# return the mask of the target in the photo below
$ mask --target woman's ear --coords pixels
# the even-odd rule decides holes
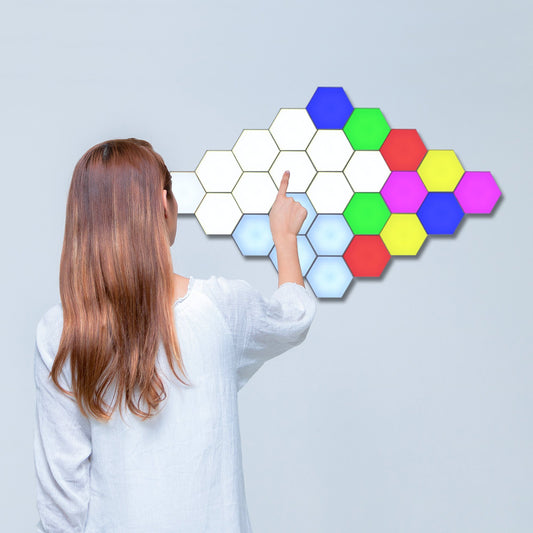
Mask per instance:
[[[168,218],[168,211],[167,194],[167,190],[165,189],[163,189],[163,200],[164,214],[165,218]]]

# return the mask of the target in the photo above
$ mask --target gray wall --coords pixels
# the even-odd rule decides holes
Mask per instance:
[[[531,234],[531,106],[533,58],[530,2],[461,1],[305,2],[269,0],[265,3],[128,1],[48,2],[5,2],[0,24],[0,57],[2,188],[2,369],[0,387],[5,414],[0,445],[1,498],[0,530],[16,533],[36,530],[32,439],[34,408],[33,353],[35,326],[45,310],[59,301],[58,276],[67,191],[75,163],[90,146],[109,138],[134,136],[150,140],[172,170],[194,170],[206,149],[230,149],[244,128],[267,128],[281,107],[305,107],[317,86],[343,86],[356,107],[380,107],[392,127],[417,128],[429,149],[454,149],[467,170],[491,170],[504,193],[493,216],[469,216],[453,238],[431,238],[417,258],[396,259],[381,280],[355,282],[343,301],[320,302],[315,322],[304,344],[265,365],[239,394],[246,488],[255,533],[284,532],[530,532],[533,528],[532,331]],[[231,238],[206,237],[194,216],[178,218],[178,235],[172,251],[176,273],[198,277],[214,274],[246,279],[267,294],[277,287],[276,271],[267,259],[243,258]]]

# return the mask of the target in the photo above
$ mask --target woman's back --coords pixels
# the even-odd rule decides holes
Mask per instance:
[[[173,305],[181,353],[191,386],[185,386],[173,376],[162,348],[158,353],[158,369],[167,395],[155,417],[143,421],[126,409],[121,416],[117,409],[108,423],[83,417],[74,401],[59,391],[48,377],[59,342],[62,325],[62,308],[59,304],[50,309],[39,322],[36,334],[35,378],[37,389],[35,460],[39,484],[37,501],[41,519],[37,531],[60,531],[96,533],[236,532],[251,533],[244,487],[238,414],[237,393],[265,361],[303,342],[316,312],[316,299],[304,286],[294,282],[283,282],[268,299],[245,281],[213,276],[207,279],[191,278],[188,292]],[[70,368],[66,364],[62,373],[63,384],[70,390]],[[105,402],[113,398],[111,390]]]

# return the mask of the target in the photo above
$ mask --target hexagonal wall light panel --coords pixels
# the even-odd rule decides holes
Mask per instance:
[[[232,192],[233,195],[243,213],[268,213],[274,201],[278,191],[268,172],[244,172],[237,183]]]
[[[232,234],[233,239],[244,256],[268,256],[274,245],[270,225],[269,216],[265,214],[244,214],[240,220]]]
[[[318,298],[342,298],[348,288],[353,280],[353,276],[343,257],[333,256],[318,256],[315,260],[309,271],[307,272],[306,277],[310,284],[313,291]]]
[[[453,192],[461,178],[464,172],[464,170],[455,153],[453,150],[429,150],[420,164],[417,170],[428,191],[437,192],[437,191],[446,192]]]
[[[309,242],[308,238],[304,235],[297,235],[297,248],[302,274],[304,277],[308,271],[316,257],[316,254]],[[277,251],[275,246],[270,253],[269,256],[277,271],[278,269]]]
[[[213,151],[211,150],[206,152],[196,169],[196,175],[207,192],[231,192],[237,181],[242,173],[242,170],[237,161],[232,151]]]
[[[427,148],[416,129],[390,127],[381,109],[374,107],[354,107],[342,87],[318,87],[304,108],[280,108],[267,130],[244,129],[230,150],[207,150],[193,172],[172,171],[173,190],[177,199],[179,215],[194,214],[206,234],[231,236],[243,255],[267,257],[277,270],[277,253],[271,235],[269,214],[285,170],[291,171],[287,192],[308,211],[297,236],[298,254],[303,275],[318,298],[342,298],[355,278],[379,278],[395,256],[416,256],[427,239],[434,235],[452,235],[468,214],[491,214],[502,194],[491,172],[465,171],[454,150]]]
[[[321,129],[336,129],[343,128],[353,111],[353,107],[343,88],[339,87],[319,87],[316,90],[306,108],[316,128]]]
[[[195,212],[196,217],[207,235],[231,235],[242,215],[238,205],[231,193],[207,193]]]
[[[382,230],[380,235],[386,247],[391,255],[399,255],[412,256],[417,255],[425,240],[426,240],[427,234],[424,228],[416,214],[395,213],[391,215]]]
[[[283,174],[288,168],[290,171],[290,177],[287,192],[305,192],[309,186],[313,178],[316,174],[316,170],[311,161],[306,151],[281,151],[275,160],[269,171],[270,174],[275,183],[277,188],[279,188]]]
[[[317,130],[306,109],[281,109],[269,128],[271,134],[278,146],[280,150],[305,150]]]
[[[344,216],[339,214],[321,214],[317,216],[307,234],[312,245],[318,255],[343,255],[353,236],[353,233]]]
[[[390,212],[382,196],[378,193],[355,193],[343,213],[354,234],[379,234],[385,224],[390,216]]]
[[[355,108],[344,127],[344,131],[348,139],[355,150],[379,150],[390,132],[390,128],[385,119],[380,109],[376,108]]]
[[[343,211],[353,195],[353,191],[350,186],[345,176],[342,172],[318,172],[308,189],[307,194],[313,205],[317,213],[339,213]]]
[[[390,169],[387,164],[380,151],[374,150],[368,151],[362,150],[355,151],[344,169],[344,173],[355,192],[380,192],[383,186],[390,174]]]
[[[277,146],[269,130],[244,130],[239,137],[233,148],[233,152],[237,160],[244,171],[268,171],[279,151]]]
[[[454,193],[464,212],[470,214],[486,214],[491,213],[496,203],[501,196],[501,192],[490,172],[475,172],[469,171],[464,173],[463,177],[455,189]]]
[[[463,218],[464,213],[454,194],[450,192],[429,192],[424,201],[418,210],[417,215],[426,232],[431,235],[452,235]]]
[[[318,171],[342,171],[346,165],[353,152],[353,150],[343,130],[318,130],[306,150],[313,164]]]
[[[394,213],[416,213],[424,200],[428,192],[416,171],[393,171],[387,180],[381,191],[381,195],[390,211]]]
[[[355,235],[350,243],[343,256],[354,277],[379,277],[390,260],[391,256],[382,239],[379,235]]]
[[[174,196],[179,199],[178,208],[178,213],[182,215],[185,214],[194,214],[206,192],[199,180],[195,172],[182,172],[175,171],[171,172],[172,182],[172,188]]]
[[[380,151],[390,169],[394,171],[415,171],[418,167],[426,154],[427,150],[418,133],[415,129],[392,129],[381,146]]]

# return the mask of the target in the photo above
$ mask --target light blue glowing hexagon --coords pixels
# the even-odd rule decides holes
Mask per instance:
[[[297,243],[298,255],[301,267],[302,275],[305,276],[316,257],[316,255],[307,238],[305,235],[297,235]],[[269,256],[277,271],[278,270],[277,253],[275,246],[270,253]]]
[[[349,268],[342,257],[336,256],[318,256],[306,276],[307,279],[314,293],[317,298],[342,298],[354,278]]]
[[[265,214],[243,214],[232,235],[233,239],[244,256],[268,256],[274,244],[270,227],[269,216]]]
[[[297,235],[302,235],[306,234],[317,214],[307,194],[303,193],[286,193],[286,197],[291,197],[302,205],[306,209],[308,214],[301,227]]]
[[[319,214],[315,219],[307,235],[313,247],[318,255],[343,255],[351,241],[354,235],[352,230],[342,214]]]

